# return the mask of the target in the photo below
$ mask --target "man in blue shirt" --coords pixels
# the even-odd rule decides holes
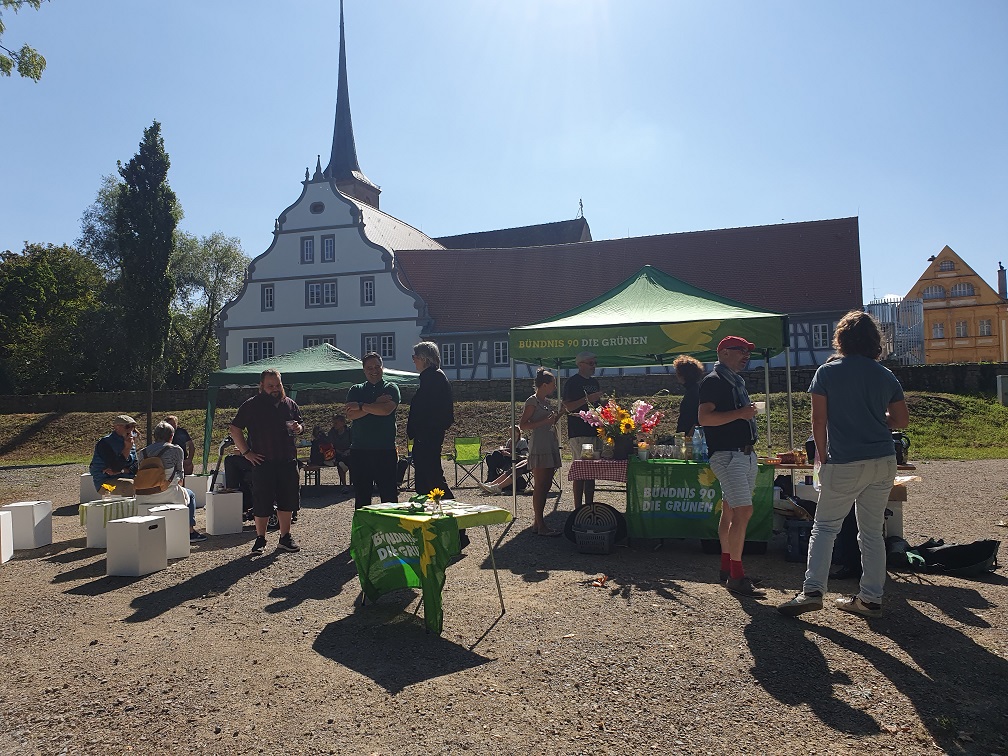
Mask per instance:
[[[89,469],[96,491],[101,493],[103,484],[108,483],[114,487],[114,493],[126,496],[133,496],[132,477],[136,472],[138,464],[135,448],[137,436],[135,419],[127,415],[119,415],[112,420],[112,432],[97,442]]]

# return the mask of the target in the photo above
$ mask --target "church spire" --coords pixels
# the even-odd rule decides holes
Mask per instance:
[[[338,81],[336,111],[331,156],[323,176],[335,182],[340,191],[377,207],[380,189],[361,172],[357,157],[350,110],[345,45],[343,4],[341,0],[340,5],[340,35]]]

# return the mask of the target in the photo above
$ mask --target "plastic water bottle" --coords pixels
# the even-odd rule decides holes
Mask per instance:
[[[706,442],[705,433],[704,435],[701,430],[701,461],[708,462],[709,460],[708,448]]]
[[[704,441],[700,427],[696,425],[692,439],[693,459],[698,462],[702,457],[702,449]]]

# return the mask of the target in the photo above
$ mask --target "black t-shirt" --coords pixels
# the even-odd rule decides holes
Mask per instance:
[[[703,426],[704,436],[706,440],[709,453],[720,451],[735,450],[755,442],[752,432],[752,427],[748,420],[740,419],[723,425],[715,426]],[[713,403],[717,412],[734,410],[738,408],[736,402],[732,385],[712,371],[701,381],[699,391],[699,404]]]
[[[699,390],[699,383],[688,383],[684,385],[684,395],[679,408],[679,416],[676,428],[676,433],[689,431],[698,424]]]
[[[287,396],[276,403],[269,394],[261,393],[244,402],[239,408],[231,424],[248,432],[248,440],[251,450],[262,455],[269,461],[283,461],[296,460],[297,456],[295,444],[296,438],[288,434],[286,424],[287,420],[295,420],[301,423],[302,419],[298,405]]]
[[[184,453],[184,459],[190,459],[188,445],[192,440],[190,435],[187,430],[182,427],[178,427],[175,431],[173,438],[172,443],[182,448]]]
[[[594,394],[600,390],[598,380],[593,376],[586,379],[579,372],[571,377],[563,384],[562,400],[565,404],[580,399],[585,400],[586,395]],[[580,405],[571,409],[567,419],[568,438],[585,437],[597,437],[596,429],[577,416],[577,412],[588,410],[589,406],[587,402],[583,401]]]

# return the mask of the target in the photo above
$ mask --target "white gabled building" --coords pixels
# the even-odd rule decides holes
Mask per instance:
[[[221,346],[220,367],[227,367],[328,342],[349,353],[360,355],[373,351],[380,353],[388,366],[412,371],[412,348],[427,320],[420,297],[404,287],[393,272],[394,249],[444,249],[441,245],[418,230],[378,209],[379,188],[362,173],[357,160],[349,104],[342,11],[341,7],[338,93],[332,150],[328,166],[323,172],[319,158],[311,178],[306,169],[301,196],[276,219],[272,245],[249,264],[242,290],[218,317],[217,331]]]

